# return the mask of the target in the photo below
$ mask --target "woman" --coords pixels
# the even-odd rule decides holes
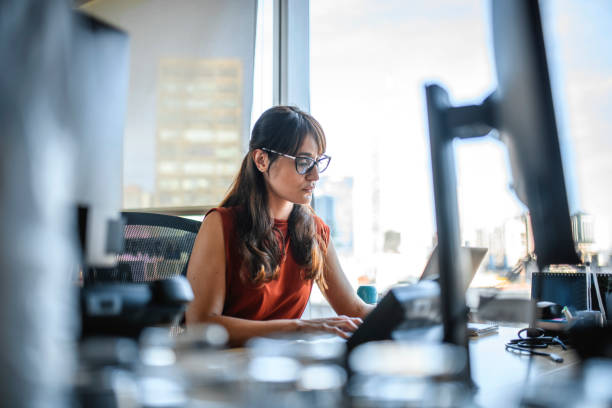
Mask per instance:
[[[250,338],[276,332],[294,332],[323,331],[346,337],[355,330],[372,307],[357,297],[341,269],[336,252],[331,241],[329,228],[314,213],[309,205],[319,173],[325,170],[331,159],[324,154],[326,146],[325,135],[320,125],[314,118],[294,107],[277,106],[264,112],[253,128],[248,152],[228,194],[218,208],[209,211],[196,238],[187,273],[195,295],[186,313],[187,324],[199,322],[214,322],[222,325],[228,330],[231,345],[240,345]],[[323,294],[339,316],[325,319],[300,320],[309,298],[313,281],[316,281]]]

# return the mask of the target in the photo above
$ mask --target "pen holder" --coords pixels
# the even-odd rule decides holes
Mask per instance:
[[[378,295],[377,295],[377,288],[373,285],[360,285],[357,290],[357,294],[365,303],[372,304],[376,304]]]

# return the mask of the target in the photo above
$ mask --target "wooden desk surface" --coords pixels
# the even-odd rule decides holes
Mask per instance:
[[[525,382],[529,371],[529,383],[549,383],[569,378],[574,375],[578,366],[578,357],[572,350],[565,351],[559,346],[550,346],[543,351],[555,353],[563,357],[564,363],[557,363],[544,356],[534,356],[530,368],[529,363],[530,356],[513,352],[505,351],[504,346],[509,340],[517,337],[518,327],[500,327],[498,332],[483,336],[471,338],[470,343],[470,357],[472,377],[478,388],[474,401],[480,406],[489,407],[520,406],[519,402],[526,383]]]

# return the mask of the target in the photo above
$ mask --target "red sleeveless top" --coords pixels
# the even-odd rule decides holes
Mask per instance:
[[[300,318],[306,306],[310,296],[313,281],[304,279],[302,269],[294,260],[289,247],[289,239],[284,243],[286,256],[280,267],[278,279],[258,286],[243,280],[240,275],[242,260],[239,252],[238,238],[235,226],[236,218],[236,207],[226,208],[220,207],[209,210],[219,212],[222,218],[226,264],[226,298],[222,315],[252,320],[293,319]],[[329,241],[330,232],[329,228],[320,218],[315,215],[316,231],[327,245]],[[288,221],[275,220],[275,226],[286,238],[288,235]],[[279,245],[283,245],[283,238],[278,236]]]

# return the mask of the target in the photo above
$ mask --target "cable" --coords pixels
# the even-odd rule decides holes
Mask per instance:
[[[553,353],[537,351],[532,349],[528,348],[521,347],[513,344],[507,343],[505,346],[506,350],[519,351],[523,353],[527,353],[531,355],[537,355],[549,357],[553,361],[557,363],[562,363],[564,360],[560,355]]]
[[[562,363],[563,359],[560,355],[553,353],[534,350],[546,348],[550,345],[557,345],[561,346],[563,350],[567,350],[567,348],[563,341],[556,336],[554,337],[545,335],[545,330],[538,328],[523,328],[517,332],[518,338],[512,339],[507,343],[505,345],[505,349],[508,351],[527,353],[532,357],[535,355],[545,356],[558,363]],[[531,365],[531,359],[530,357],[528,369]],[[530,371],[529,368],[527,378]]]
[[[509,344],[515,345],[520,347],[533,349],[534,348],[546,348],[550,345],[557,345],[561,346],[563,350],[567,350],[567,348],[563,341],[558,337],[546,336],[543,335],[535,337],[520,337],[509,341]]]

